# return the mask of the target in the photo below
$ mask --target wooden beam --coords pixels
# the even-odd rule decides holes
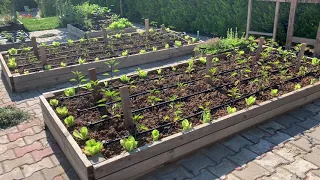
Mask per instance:
[[[145,31],[147,37],[149,34],[149,19],[145,19]]]
[[[297,60],[295,70],[296,73],[299,72],[301,64],[301,61],[305,53],[305,51],[307,44],[306,43],[302,43],[302,46],[301,46],[299,54]]]
[[[258,47],[255,58],[255,61],[259,61],[260,57],[261,57],[261,53],[263,48],[263,46],[265,39],[264,37],[260,37],[260,38],[259,42]]]
[[[132,132],[130,133],[134,132],[134,124],[132,116],[131,105],[129,94],[129,90],[128,86],[122,86],[124,87],[120,87],[120,92],[121,102],[124,118],[124,123],[128,131]]]
[[[38,60],[39,58],[39,50],[38,49],[36,37],[31,37],[31,42],[35,56],[37,57]]]
[[[305,43],[309,45],[315,45],[316,41],[315,39],[306,38],[298,37],[293,36],[292,38],[292,42],[299,43]]]
[[[246,39],[248,39],[249,35],[249,34],[251,23],[252,8],[252,0],[248,0],[248,11],[247,20],[246,35]]]
[[[298,3],[309,3],[316,4],[320,3],[320,0],[298,0]],[[258,1],[273,2],[288,3],[292,2],[292,0],[258,0]]]
[[[319,58],[320,58],[320,21],[319,24],[316,40],[314,50],[314,55]]]
[[[276,41],[277,31],[278,25],[279,15],[280,7],[280,3],[278,0],[276,3],[275,15],[274,20],[273,38],[273,40]]]
[[[254,31],[249,31],[249,34],[256,35],[269,36],[271,36],[272,38],[273,34],[271,33],[260,32]]]
[[[122,0],[120,0],[120,13],[123,18],[123,4]]]
[[[294,28],[295,18],[296,10],[298,2],[297,0],[291,0],[291,4],[289,17],[288,26],[287,34],[286,45],[286,49],[291,49],[292,42],[292,38],[294,33]]]

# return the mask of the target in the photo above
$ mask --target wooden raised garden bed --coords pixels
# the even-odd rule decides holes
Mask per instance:
[[[95,84],[96,77],[94,69],[90,69],[91,84],[86,86],[47,93],[40,97],[41,105],[45,123],[55,138],[81,179],[134,179],[139,177],[163,164],[259,123],[312,101],[320,97],[319,68],[320,59],[303,58],[303,47],[298,57],[272,48],[267,48],[262,51],[262,42],[257,50],[245,54],[242,50],[234,54],[228,53],[218,59],[211,56],[197,60],[192,60],[187,63],[155,71],[146,72],[139,70],[137,75],[129,77],[113,78],[106,83]],[[90,139],[94,139],[104,146],[95,153],[89,153],[85,142]],[[132,152],[126,152],[120,141],[131,135],[137,140],[137,149],[132,146],[125,146]],[[72,136],[74,130],[79,130],[83,127],[87,127],[89,133],[81,140]],[[56,107],[66,107],[67,113],[63,115]],[[159,136],[152,135],[157,129]],[[71,117],[74,121],[66,123]],[[74,90],[76,94],[68,94]]]
[[[81,39],[78,41],[70,41],[64,44],[56,43],[49,45],[37,47],[37,45],[33,45],[33,48],[29,51],[18,50],[17,53],[4,52],[0,56],[1,64],[3,68],[3,72],[9,85],[10,89],[14,92],[19,92],[40,87],[47,86],[69,81],[73,75],[72,71],[84,71],[90,68],[96,68],[98,73],[110,71],[110,67],[104,63],[114,58],[119,64],[115,67],[118,69],[154,62],[177,57],[192,54],[194,48],[198,43],[190,39],[188,41],[174,32],[167,33],[166,31],[156,30],[154,33],[144,33],[120,34],[114,36],[108,36],[105,34],[104,38]],[[14,57],[15,66],[10,66],[9,60]],[[83,75],[87,75],[86,71]],[[36,44],[35,39],[33,44]]]
[[[8,24],[0,25],[0,31],[7,31],[20,30],[24,30],[24,28],[23,24],[19,19],[18,21],[18,18],[16,23],[12,23]]]
[[[21,48],[22,45],[26,46],[30,46],[31,45],[31,41],[27,33],[26,34],[23,30],[19,30],[17,31],[0,31],[0,52],[5,51],[6,51],[12,48],[17,48],[15,49]]]

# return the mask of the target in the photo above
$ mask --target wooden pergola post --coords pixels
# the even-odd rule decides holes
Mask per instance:
[[[246,39],[248,39],[249,35],[249,34],[251,23],[252,8],[252,0],[248,0],[248,11],[247,20],[246,35]]]
[[[122,0],[120,0],[120,13],[123,18],[123,4]]]
[[[280,1],[277,1],[276,4],[275,14],[274,21],[273,36],[273,40],[276,41],[277,30],[279,17],[280,5]]]
[[[288,25],[287,36],[286,45],[286,49],[291,49],[293,33],[294,33],[294,26],[296,10],[298,2],[298,0],[291,0],[290,12],[289,17]]]
[[[319,23],[318,32],[317,33],[316,42],[314,48],[314,56],[320,58],[320,21]]]

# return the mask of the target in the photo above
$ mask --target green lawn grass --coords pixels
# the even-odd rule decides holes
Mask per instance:
[[[33,31],[38,31],[54,29],[62,27],[60,24],[59,18],[57,17],[48,17],[46,18],[21,18],[20,20],[24,25],[25,29],[30,32]]]

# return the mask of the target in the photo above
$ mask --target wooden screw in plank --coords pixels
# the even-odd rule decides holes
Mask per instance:
[[[298,58],[296,63],[295,72],[299,72],[301,64],[301,61],[305,53],[305,51],[307,44],[306,43],[302,43],[302,45],[299,52]]]
[[[316,40],[316,43],[314,47],[314,56],[320,58],[320,21],[319,24]]]
[[[106,47],[108,43],[108,41],[107,32],[105,28],[103,28],[102,31],[103,39],[105,46]]]
[[[39,49],[40,53],[40,59],[41,61],[43,66],[47,65],[47,58],[45,48],[41,46]]]
[[[260,59],[263,45],[264,43],[265,38],[264,37],[260,37],[259,43],[258,46],[257,53],[256,51],[255,61],[258,61]]]
[[[129,95],[129,91],[128,86],[124,86],[120,88],[120,91],[121,103],[124,116],[124,122],[127,129],[131,132],[135,131],[134,130],[134,125],[132,115],[130,99]]]
[[[207,55],[206,60],[206,73],[207,77],[206,75],[206,80],[208,84],[212,84],[212,77],[211,77],[212,75],[210,71],[212,69],[213,65],[212,61],[213,55]]]
[[[148,37],[149,33],[149,19],[145,19],[145,31],[147,32],[145,32]]]
[[[39,58],[39,50],[38,49],[36,37],[31,37],[31,42],[35,56],[37,57],[38,60]]]
[[[97,73],[96,68],[90,68],[89,70],[88,68],[89,78],[91,81],[95,81],[98,80],[97,75]]]

